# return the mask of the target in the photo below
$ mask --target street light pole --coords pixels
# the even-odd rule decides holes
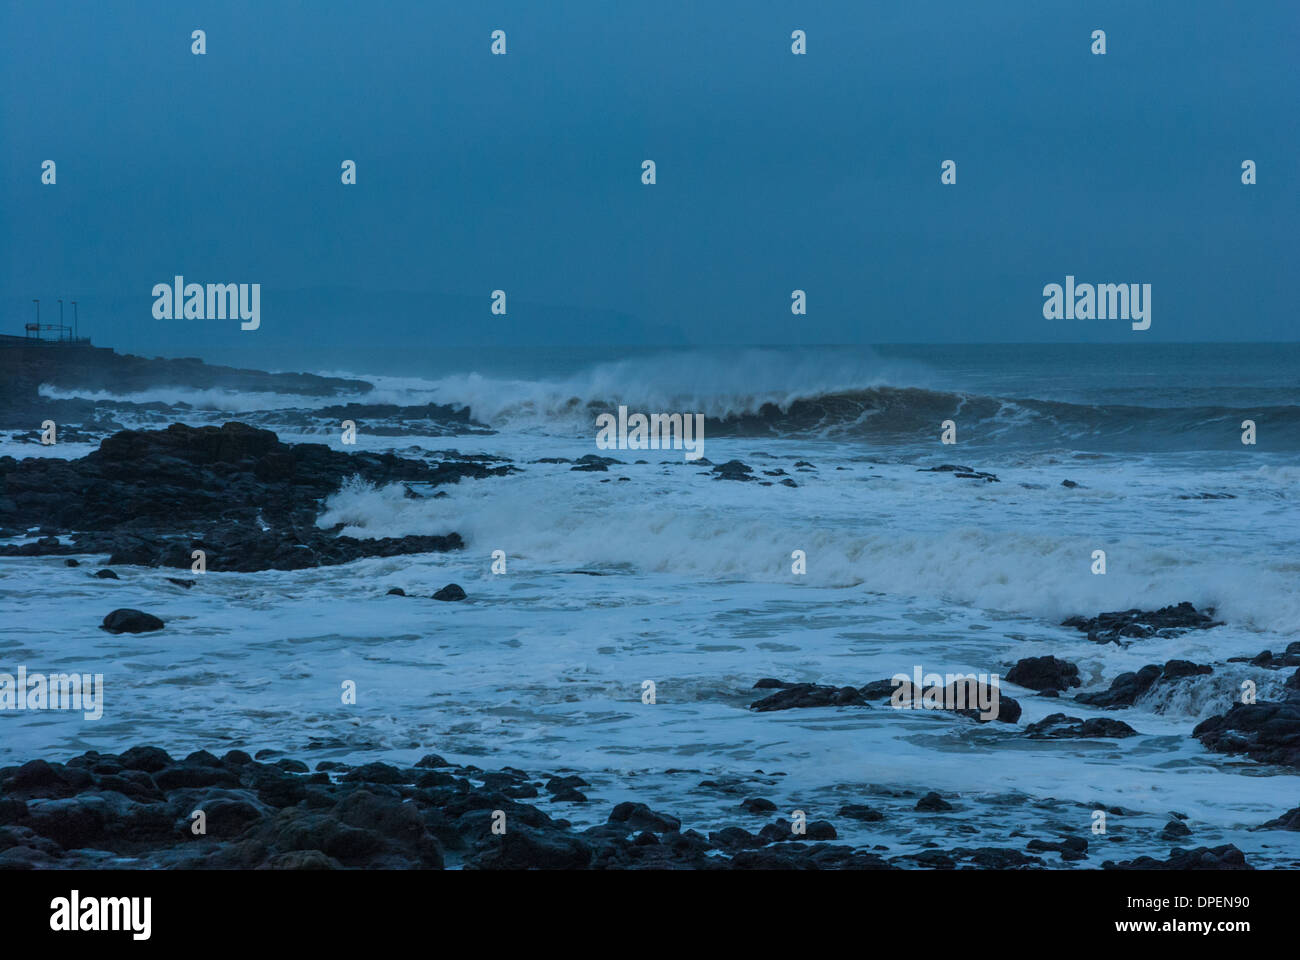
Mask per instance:
[[[58,302],[60,309],[60,326],[59,339],[61,340],[65,338],[63,301],[60,297],[57,302]]]
[[[33,301],[36,305],[36,327],[35,332],[37,337],[39,338],[40,332],[40,327],[39,322],[40,318],[39,313],[39,306],[40,300],[34,297]]]
[[[71,301],[74,308],[74,340],[78,339],[78,320],[77,301]]]

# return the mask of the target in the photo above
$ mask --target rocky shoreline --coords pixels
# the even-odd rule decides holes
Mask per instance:
[[[0,457],[0,535],[13,536],[38,527],[39,540],[0,546],[0,556],[28,556],[106,553],[112,563],[191,568],[194,550],[205,551],[207,569],[240,572],[299,569],[345,563],[365,557],[448,551],[464,546],[458,534],[362,540],[338,535],[341,527],[322,529],[316,523],[322,502],[352,477],[374,484],[409,482],[431,489],[441,485],[505,475],[517,468],[446,450],[440,460],[410,459],[387,453],[343,453],[321,444],[286,444],[270,431],[233,421],[220,427],[175,424],[162,431],[122,431],[102,440],[99,449],[79,459]]]
[[[354,767],[324,760],[312,771],[301,761],[233,750],[220,757],[202,750],[177,760],[155,746],[137,746],[116,755],[90,752],[58,764],[39,760],[0,769],[0,869],[133,868],[272,869],[904,869],[1043,869],[1070,863],[1116,870],[1253,869],[1236,846],[1172,846],[1168,858],[1101,859],[1096,849],[1107,838],[1067,835],[1021,838],[1020,846],[939,846],[900,855],[881,843],[866,847],[840,844],[834,823],[815,819],[796,829],[766,797],[747,797],[736,804],[737,824],[705,832],[683,827],[681,819],[632,800],[614,804],[604,822],[581,830],[559,814],[566,806],[591,803],[582,790],[591,786],[580,776],[558,772],[530,773],[507,766],[493,772],[428,754],[409,767],[374,762]],[[836,819],[877,822],[903,816],[911,799],[886,812],[876,806],[856,802],[841,806]],[[934,791],[910,806],[916,816],[970,815]],[[1300,827],[1299,807],[1265,826],[1292,830]],[[1160,836],[1175,842],[1191,833],[1175,817]]]
[[[1192,846],[1190,829],[1177,814],[1133,828],[1146,840],[1169,844],[1167,858],[1116,856],[1127,835],[1090,836],[1086,824],[1095,803],[1045,801],[1072,809],[1044,815],[994,845],[961,844],[958,830],[936,829],[918,845],[933,817],[977,817],[987,800],[918,788],[856,797],[794,826],[790,812],[750,789],[735,797],[735,821],[696,828],[643,802],[621,800],[594,826],[576,827],[569,811],[601,803],[579,771],[486,770],[429,755],[413,765],[318,763],[313,767],[275,752],[197,752],[176,760],[158,747],[140,746],[118,755],[88,753],[59,764],[41,759],[0,769],[0,868],[102,867],[500,869],[1044,869],[1071,866],[1111,869],[1251,869],[1240,849],[1232,845]],[[115,432],[80,459],[0,457],[0,536],[27,541],[0,545],[0,556],[36,556],[107,555],[108,563],[190,570],[195,551],[203,551],[208,571],[301,570],[377,557],[460,550],[459,534],[359,540],[317,525],[324,501],[352,478],[376,485],[405,483],[408,498],[439,497],[443,485],[502,477],[520,469],[505,459],[450,450],[346,453],[315,443],[283,443],[275,433],[243,422]],[[1233,662],[1275,672],[1300,667],[1300,643],[1215,665],[1174,659],[1119,674],[1103,689],[1086,689],[1077,664],[1048,655],[1021,659],[1005,672],[1006,681],[1062,706],[1035,723],[1021,723],[1026,695],[998,695],[996,715],[987,718],[968,705],[990,691],[978,681],[964,707],[946,708],[945,722],[988,725],[990,735],[1039,740],[1121,740],[1144,732],[1121,718],[1074,716],[1067,703],[1115,713],[1205,676],[1224,676]],[[1294,670],[1275,701],[1239,702],[1188,732],[1210,751],[1300,769],[1300,670]],[[1183,603],[1157,610],[1112,611],[1063,621],[1106,650],[1139,649],[1143,641],[1219,627],[1214,612]],[[889,709],[895,686],[887,679],[857,678],[845,685],[796,682],[768,676],[754,683],[753,713],[827,707],[840,711]],[[702,460],[689,464],[718,481],[793,488],[816,480],[818,467],[805,460],[760,473],[738,459],[716,464]],[[303,416],[386,419],[397,433],[442,419],[476,429],[462,410],[347,404]],[[164,631],[167,624],[146,610],[106,610],[103,629],[113,634]],[[845,843],[842,838],[863,822],[907,825],[904,843]],[[921,470],[936,482],[999,482],[993,474],[949,464]],[[607,474],[624,461],[589,455],[577,459],[545,458],[578,474]],[[1300,830],[1300,806],[1256,828]],[[447,583],[432,599],[465,600],[461,587]],[[705,779],[697,789],[731,791],[734,787]],[[202,811],[206,833],[194,833],[194,811]],[[197,581],[171,577],[168,582],[187,589]],[[93,576],[118,579],[110,568]]]

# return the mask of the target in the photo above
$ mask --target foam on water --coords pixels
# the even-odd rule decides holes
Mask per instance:
[[[938,446],[935,429],[910,444],[879,445],[825,434],[706,436],[705,455],[714,463],[741,458],[768,486],[722,480],[673,451],[595,451],[590,404],[621,400],[659,411],[705,409],[716,419],[820,397],[884,389],[950,397],[1005,431],[1042,426],[1044,410],[987,392],[961,396],[927,374],[858,361],[816,372],[794,365],[785,379],[760,359],[728,380],[713,368],[662,378],[651,360],[560,376],[379,378],[366,403],[462,403],[501,432],[490,436],[386,438],[363,432],[349,451],[449,448],[508,457],[522,473],[445,487],[437,499],[351,481],[325,502],[320,522],[360,537],[461,533],[464,552],[380,559],[305,571],[222,574],[218,560],[189,592],[166,583],[167,571],[119,567],[120,582],[89,576],[102,556],[70,569],[58,558],[0,560],[0,667],[104,673],[108,703],[102,722],[54,712],[1,715],[0,763],[156,742],[173,751],[271,748],[306,759],[413,761],[426,751],[485,766],[582,771],[600,802],[561,816],[601,820],[619,799],[644,800],[702,830],[737,823],[736,798],[698,787],[702,778],[752,777],[750,794],[833,821],[846,841],[917,850],[946,826],[917,827],[908,800],[877,791],[936,789],[970,798],[1026,796],[1044,812],[1030,815],[1017,802],[982,806],[953,844],[1005,846],[1030,820],[1082,835],[1094,803],[1130,810],[1114,829],[1142,825],[1104,857],[1167,856],[1170,843],[1151,838],[1173,809],[1189,814],[1195,835],[1182,845],[1237,843],[1257,865],[1295,863],[1300,847],[1295,835],[1248,829],[1295,806],[1294,775],[1205,750],[1189,733],[1198,720],[1225,710],[1245,678],[1257,682],[1261,700],[1279,696],[1287,674],[1226,660],[1283,648],[1300,633],[1296,504],[1300,468],[1284,451],[1116,451],[1058,437],[1053,445]],[[1020,724],[987,724],[878,707],[750,712],[757,678],[858,685],[913,670],[1004,674],[1019,658],[1051,654],[1078,664],[1086,689],[1105,687],[1117,674],[1174,658],[1216,664],[1215,673],[1154,690],[1129,710],[1109,713],[1002,684],[1025,710]],[[1224,626],[1120,646],[1094,644],[1059,621],[1068,615],[1184,602],[1215,608]],[[1139,734],[1121,741],[1028,741],[1023,727],[1054,712],[1125,719]],[[245,398],[179,392],[142,392],[132,402],[185,402],[214,411],[308,409],[349,399]],[[144,608],[168,622],[158,634],[110,636],[96,626],[114,607]],[[857,824],[834,816],[841,803],[898,804],[885,824]],[[602,474],[533,461],[593,453],[623,460]],[[999,474],[998,484],[917,470],[946,460]],[[467,588],[469,601],[443,604],[427,598],[453,580]],[[321,442],[322,435],[280,428],[282,440]],[[357,682],[357,705],[340,704],[341,681]],[[1107,575],[1090,574],[1093,550],[1107,551]],[[508,575],[491,575],[491,552],[507,553]],[[791,551],[807,552],[807,575],[791,574]],[[645,679],[657,683],[656,705],[640,703]]]

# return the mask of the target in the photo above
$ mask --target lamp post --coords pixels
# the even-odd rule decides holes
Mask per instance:
[[[36,317],[35,332],[37,337],[39,338],[40,332],[40,327],[39,322],[40,318],[39,313],[39,306],[40,300],[35,298],[32,301],[36,304]]]
[[[78,322],[77,301],[71,301],[74,308],[74,340],[78,339]]]
[[[60,324],[59,337],[61,340],[65,338],[63,303],[62,297],[57,300],[60,308]]]

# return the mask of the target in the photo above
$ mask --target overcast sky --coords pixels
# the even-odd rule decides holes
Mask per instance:
[[[357,303],[411,304],[392,324],[452,341],[814,343],[1296,339],[1300,5],[1294,2],[873,2],[526,0],[519,2],[4,2],[0,9],[0,280],[5,332],[19,332],[33,299],[80,298],[83,323],[98,341],[139,352],[198,353],[247,338],[336,340],[373,335],[388,306],[359,319]],[[179,273],[194,282],[261,282],[263,330],[251,335],[224,321],[153,319],[151,288]],[[1043,287],[1070,274],[1080,281],[1151,283],[1152,328],[1138,335],[1123,321],[1042,319]],[[506,289],[509,319],[493,321],[489,293]],[[790,292],[807,290],[808,316],[791,316]],[[491,31],[506,30],[507,55],[489,55]],[[807,31],[807,55],[791,54],[791,30]],[[340,163],[357,161],[357,185],[340,184]],[[957,161],[957,185],[940,184],[941,162]],[[1241,184],[1241,162],[1256,161],[1258,185]],[[207,55],[192,55],[190,33],[206,30]],[[1090,53],[1092,30],[1106,30],[1106,55]],[[57,184],[39,182],[45,159],[57,161]],[[640,183],[644,159],[657,162],[657,184]]]

